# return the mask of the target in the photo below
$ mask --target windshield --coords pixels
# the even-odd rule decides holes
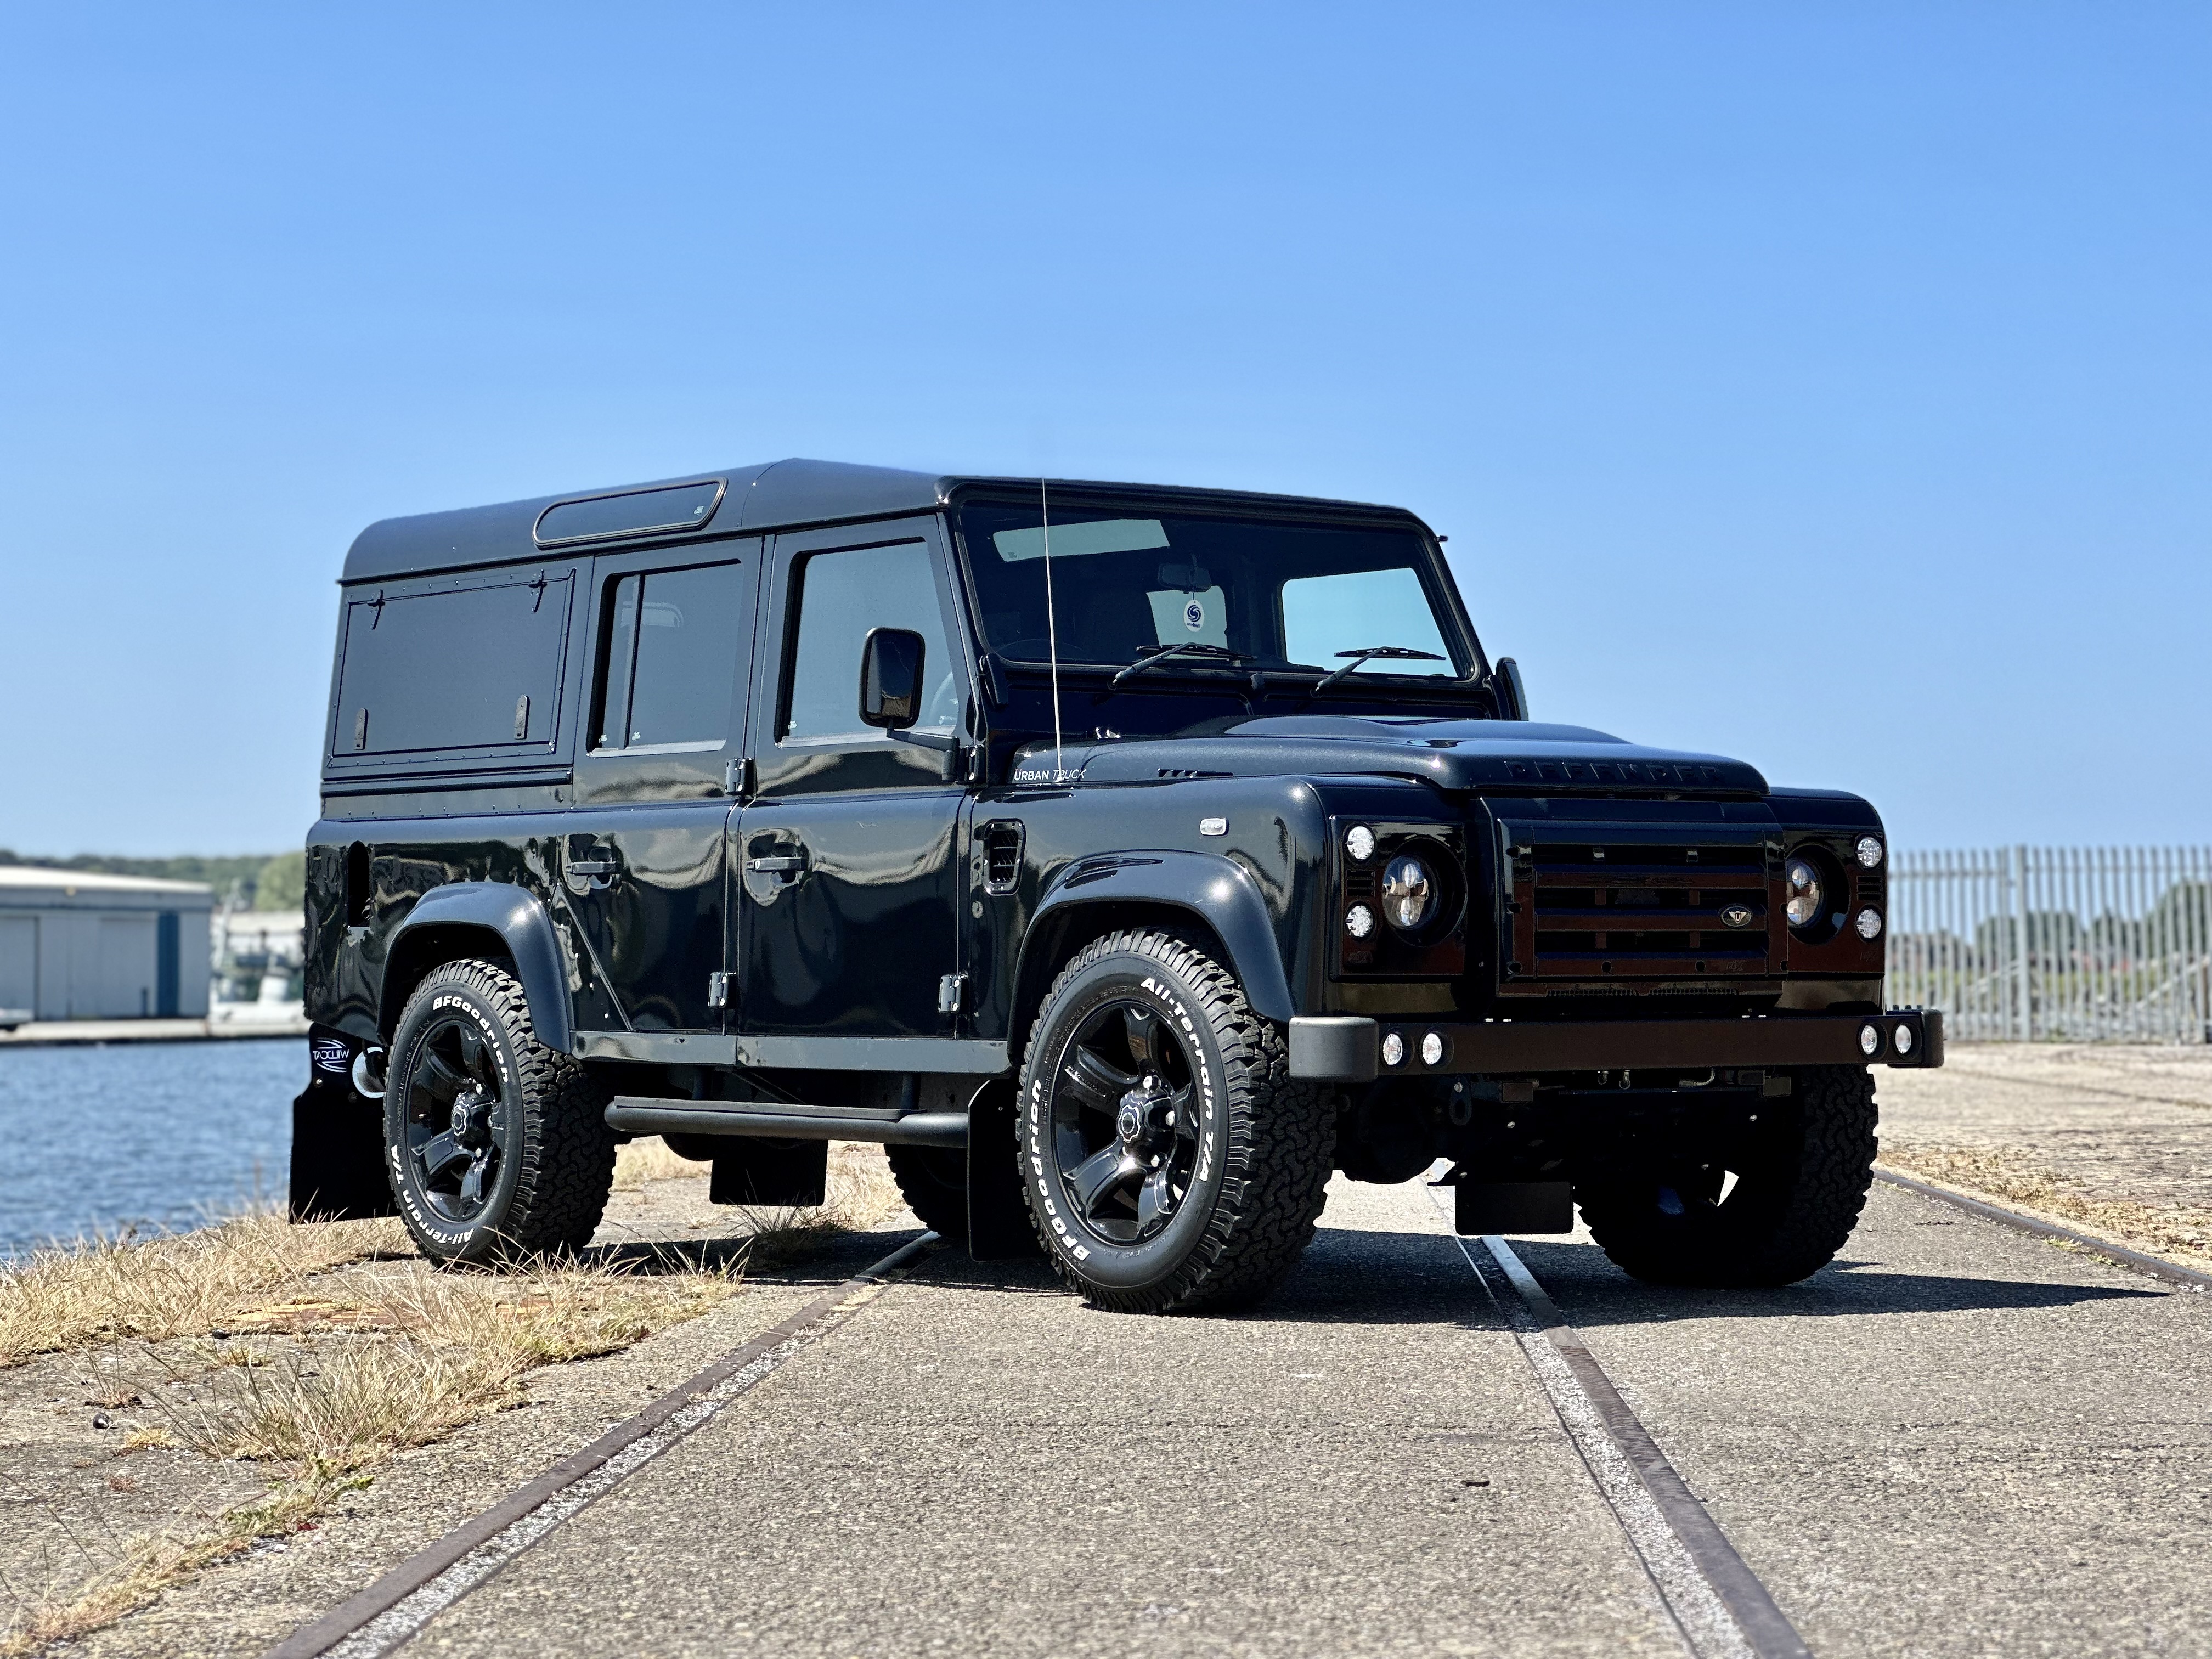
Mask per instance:
[[[1472,671],[1451,643],[1441,595],[1431,592],[1425,547],[1413,532],[1072,507],[1064,514],[1054,507],[1049,530],[1054,620],[1060,662],[1126,665],[1164,647],[1208,647],[1239,655],[1239,667],[1339,671],[1354,653],[1395,647],[1437,659],[1380,659],[1352,667],[1353,673],[1457,679]],[[1045,529],[1040,508],[981,501],[963,508],[959,520],[986,643],[1008,659],[1042,662],[1048,657]],[[1205,665],[1206,651],[1171,657],[1164,666]]]

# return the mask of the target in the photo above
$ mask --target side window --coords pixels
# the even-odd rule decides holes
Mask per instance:
[[[594,714],[591,746],[599,750],[726,739],[737,665],[749,642],[740,632],[744,614],[744,568],[736,562],[708,567],[621,576],[612,584],[605,610],[599,699]]]
[[[376,758],[414,752],[551,745],[556,732],[572,577],[533,572],[529,576],[478,582],[469,586],[388,595],[380,590],[348,602],[333,755]]]
[[[878,626],[911,629],[925,639],[924,679],[928,690],[916,730],[951,731],[959,715],[959,680],[946,639],[927,547],[918,542],[886,547],[818,553],[809,556],[796,574],[798,622],[789,675],[787,710],[779,740],[876,736],[857,717],[861,647],[867,634]]]

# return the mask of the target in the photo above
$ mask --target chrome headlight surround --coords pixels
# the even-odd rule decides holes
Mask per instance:
[[[1392,857],[1383,872],[1381,891],[1382,915],[1390,926],[1402,933],[1417,934],[1432,921],[1442,905],[1441,878],[1421,857],[1411,853],[1401,853]]]
[[[1828,848],[1807,842],[1791,848],[1784,862],[1784,915],[1792,936],[1805,944],[1820,944],[1834,938],[1850,904],[1852,889],[1835,854]]]

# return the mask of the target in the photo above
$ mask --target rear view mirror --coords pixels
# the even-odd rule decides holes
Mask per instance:
[[[1525,721],[1530,718],[1526,691],[1517,664],[1513,658],[1500,658],[1495,665],[1494,680],[1500,696],[1500,702],[1508,705],[1500,711],[1504,718]]]
[[[860,720],[870,727],[896,731],[915,725],[920,714],[926,641],[920,634],[901,629],[877,628],[866,635],[860,670],[859,711]]]

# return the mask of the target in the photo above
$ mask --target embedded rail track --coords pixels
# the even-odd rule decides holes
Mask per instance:
[[[1612,1513],[1680,1646],[1697,1659],[1797,1659],[1813,1650],[1667,1457],[1583,1340],[1507,1239],[1458,1238],[1458,1252],[1524,1357],[1600,1497]],[[404,1647],[431,1622],[807,1351],[837,1333],[934,1249],[937,1236],[924,1233],[653,1401],[646,1408],[398,1565],[330,1613],[298,1630],[268,1652],[265,1659],[373,1659]],[[2210,1277],[1958,1193],[1882,1171],[1885,1183],[2010,1229],[2070,1246],[2178,1285],[2202,1291]]]

